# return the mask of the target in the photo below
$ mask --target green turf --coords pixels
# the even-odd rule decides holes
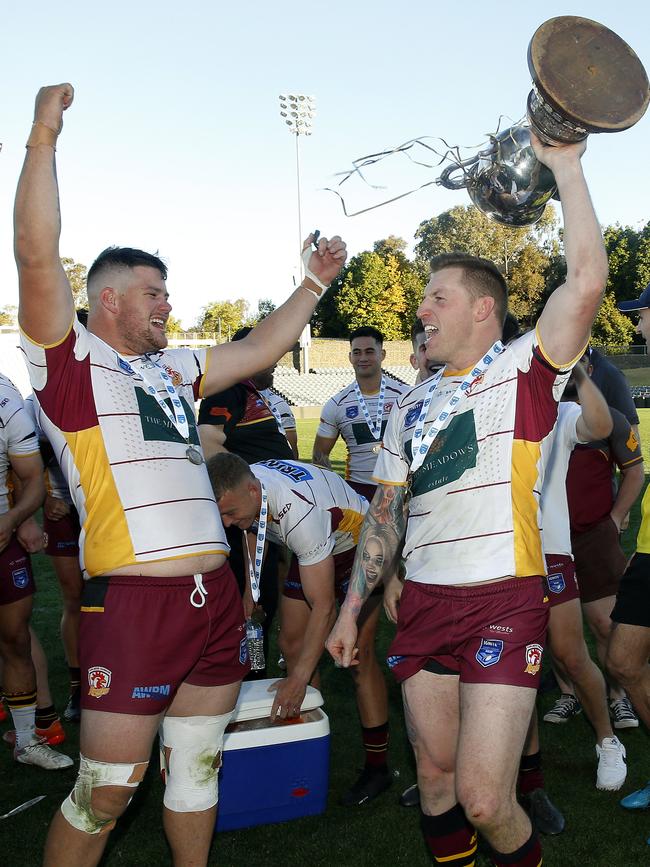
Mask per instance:
[[[322,816],[216,835],[209,864],[224,867],[360,867],[428,864],[418,828],[418,811],[398,807],[397,794],[414,780],[413,765],[404,731],[399,692],[388,676],[392,733],[391,764],[398,777],[389,791],[367,807],[352,810],[339,807],[336,802],[363,763],[351,685],[348,676],[326,660],[322,664],[325,705],[331,724],[331,782],[327,810]],[[566,815],[567,829],[559,838],[544,838],[544,864],[548,867],[647,867],[650,863],[650,849],[645,842],[650,833],[650,814],[630,814],[617,806],[621,793],[596,792],[594,737],[583,715],[564,726],[540,725],[547,788]],[[73,785],[75,770],[54,773],[14,765],[9,750],[0,748],[0,813],[41,793],[48,796],[37,806],[0,824],[0,863],[38,866],[50,817]],[[161,788],[155,753],[148,775],[112,837],[102,864],[106,867],[164,866],[171,863],[160,820]],[[60,602],[55,580],[46,558],[36,557],[35,564],[39,585],[33,620],[51,659],[51,684],[60,710],[66,699],[66,674],[57,632]],[[628,751],[629,775],[622,793],[630,792],[650,779],[650,757],[646,733],[638,729],[621,734]],[[301,458],[310,457],[317,420],[298,422]],[[650,460],[650,409],[640,411],[644,452]],[[639,519],[637,505],[624,541],[627,551],[633,546]],[[382,619],[378,649],[383,656],[391,637],[392,627]],[[76,757],[78,745],[77,728],[65,725],[70,737],[62,749]],[[341,470],[345,453],[338,443],[333,454],[335,469]],[[555,696],[540,697],[542,714]],[[251,787],[266,785],[264,779],[250,780]],[[477,864],[488,865],[481,855]]]
[[[634,368],[626,369],[623,371],[630,385],[635,386],[650,386],[650,367],[643,367],[639,368]]]

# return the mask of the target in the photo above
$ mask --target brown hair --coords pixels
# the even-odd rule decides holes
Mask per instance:
[[[435,273],[446,268],[457,267],[463,269],[465,286],[475,300],[486,295],[495,299],[494,313],[499,323],[503,327],[507,311],[508,303],[508,291],[507,284],[503,276],[495,264],[489,260],[458,251],[437,255],[430,262],[431,273]]]

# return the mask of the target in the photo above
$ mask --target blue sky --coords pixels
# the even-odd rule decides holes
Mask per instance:
[[[38,86],[68,80],[76,87],[75,103],[66,115],[57,155],[63,214],[62,253],[88,265],[107,244],[133,245],[160,252],[171,268],[168,284],[175,313],[188,327],[209,300],[245,297],[254,309],[261,296],[280,302],[289,294],[298,268],[295,142],[279,115],[278,95],[292,90],[314,95],[318,104],[313,136],[300,139],[303,229],[343,235],[353,255],[392,233],[411,242],[418,223],[456,204],[468,204],[467,194],[434,187],[359,217],[345,218],[337,199],[323,189],[357,157],[394,146],[416,136],[442,136],[455,145],[476,145],[497,127],[500,114],[519,119],[531,84],[525,55],[530,38],[541,22],[556,15],[573,14],[597,19],[623,36],[650,68],[650,13],[648,4],[589,2],[530,4],[506,2],[452,4],[418,0],[403,5],[387,0],[337,0],[321,5],[292,2],[177,2],[47,3],[37,0],[5,8],[0,39],[1,140],[0,169],[0,305],[16,303],[17,291],[11,244],[11,210]],[[584,162],[600,222],[639,225],[650,220],[650,112],[634,129],[611,136],[592,136]],[[432,179],[437,173],[395,158],[377,168],[372,181],[389,187],[380,193],[357,184],[350,192],[350,206],[364,206]]]

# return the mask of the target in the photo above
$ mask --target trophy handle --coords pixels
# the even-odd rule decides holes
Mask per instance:
[[[457,190],[466,188],[468,179],[465,170],[467,166],[471,166],[477,163],[479,157],[476,155],[470,159],[449,165],[445,168],[437,179],[437,183],[448,189]],[[458,178],[452,178],[451,175],[458,171],[462,171],[462,176]]]

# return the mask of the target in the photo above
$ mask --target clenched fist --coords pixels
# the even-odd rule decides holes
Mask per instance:
[[[74,90],[71,84],[67,83],[42,87],[36,97],[34,115],[34,123],[39,122],[59,133],[63,125],[62,114],[71,106],[74,96]]]

